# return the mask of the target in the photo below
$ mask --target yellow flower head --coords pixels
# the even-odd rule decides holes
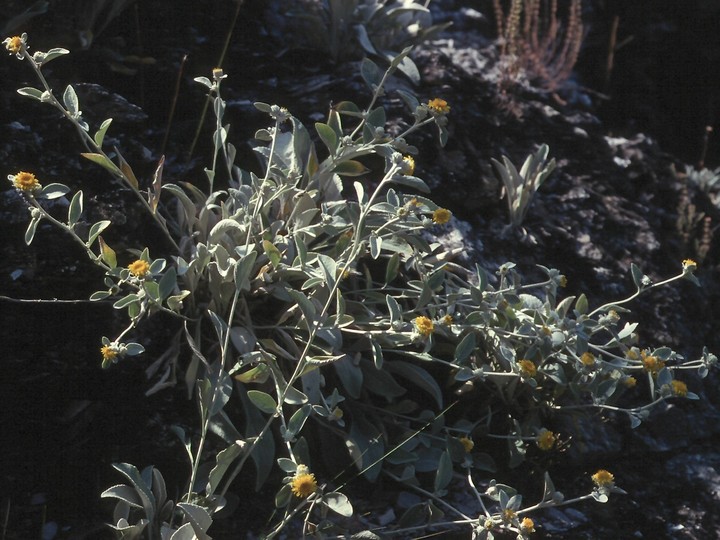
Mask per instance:
[[[427,108],[432,112],[438,114],[448,114],[450,111],[450,107],[445,99],[438,98],[434,98],[427,103]]]
[[[299,498],[306,498],[313,494],[317,489],[317,482],[314,475],[315,474],[303,472],[294,477],[291,483],[291,490],[294,495]]]
[[[682,261],[683,272],[688,273],[693,271],[697,269],[697,264],[694,260],[690,259],[686,259]]]
[[[413,157],[408,155],[403,157],[402,170],[402,174],[412,176],[415,170],[415,162]]]
[[[596,359],[595,361],[595,357],[590,351],[583,353],[580,359],[583,365],[587,367],[591,367],[595,365]]]
[[[547,430],[542,430],[537,438],[536,443],[539,448],[544,451],[548,451],[552,449],[555,444],[557,440],[557,436],[551,431]]]
[[[115,361],[118,355],[118,351],[114,347],[110,345],[104,345],[100,350],[104,361]]]
[[[502,517],[505,522],[509,523],[515,521],[517,518],[517,512],[509,508],[506,508],[503,512],[503,513]]]
[[[16,189],[26,193],[32,193],[41,189],[42,187],[33,173],[22,171],[14,175],[7,176],[8,178]]]
[[[443,325],[448,326],[450,326],[453,322],[453,318],[452,316],[448,314],[443,317],[441,321]]]
[[[682,397],[686,397],[688,393],[687,385],[683,382],[678,380],[672,380],[671,383],[674,396]]]
[[[421,316],[414,319],[414,323],[417,330],[423,337],[428,337],[433,333],[434,329],[434,325],[431,319],[425,316]]]
[[[531,378],[535,377],[536,373],[537,373],[537,369],[535,365],[531,360],[523,359],[518,362],[519,367],[521,375]]]
[[[559,283],[560,287],[564,288],[567,286],[568,282],[567,278],[565,275],[561,275],[559,279]]]
[[[463,437],[459,438],[459,441],[462,445],[465,450],[466,453],[470,453],[474,447],[474,442],[468,437]]]
[[[527,534],[536,532],[535,531],[533,519],[526,517],[521,521],[520,526],[521,532]]]
[[[601,469],[591,476],[593,483],[599,488],[606,488],[614,486],[614,475],[606,470]]]
[[[629,376],[624,379],[623,380],[623,384],[628,388],[632,388],[636,386],[637,384],[637,380],[634,376]]]
[[[131,274],[139,278],[144,278],[148,274],[150,267],[149,262],[139,259],[127,266]]]
[[[442,225],[449,222],[452,214],[449,210],[443,208],[439,208],[433,212],[432,217],[432,221],[436,224]]]
[[[654,375],[661,371],[665,366],[665,362],[661,360],[654,356],[648,355],[644,350],[641,353],[643,367],[645,371]]]
[[[5,45],[7,51],[11,54],[20,54],[25,45],[25,40],[20,36],[12,36],[14,37],[6,38],[3,42]]]

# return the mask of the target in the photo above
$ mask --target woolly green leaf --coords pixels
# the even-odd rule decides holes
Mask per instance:
[[[43,91],[35,88],[29,87],[24,87],[17,90],[18,94],[25,96],[30,97],[39,101],[42,101]]]
[[[437,493],[444,489],[449,484],[452,477],[453,468],[450,453],[446,450],[441,455],[439,461],[434,483],[434,492]]]
[[[162,301],[166,299],[172,293],[175,288],[177,284],[177,273],[175,268],[171,267],[161,278],[158,285],[159,291],[159,299]]]
[[[348,160],[340,163],[334,168],[332,172],[344,176],[349,176],[351,177],[360,176],[367,173],[368,169],[361,163],[357,161],[353,160]]]
[[[41,218],[35,218],[33,217],[29,223],[24,238],[26,245],[30,245],[34,238],[36,232],[37,226],[41,220]]]
[[[206,533],[213,521],[207,509],[197,505],[189,503],[178,503],[177,505],[184,513],[192,528],[197,540],[211,540],[211,537]]]
[[[71,201],[68,211],[68,224],[71,228],[76,224],[80,217],[83,211],[83,193],[81,189],[80,191],[76,192]]]
[[[43,187],[38,197],[50,200],[59,198],[67,194],[70,190],[66,185],[58,183],[52,183]]]
[[[575,309],[579,315],[583,315],[587,313],[588,309],[588,301],[586,295],[583,293],[578,297],[575,305]]]
[[[234,276],[235,285],[238,290],[250,291],[250,281],[249,279],[257,257],[257,252],[252,251],[238,261],[235,267]]]
[[[103,122],[98,130],[94,136],[94,140],[97,146],[100,147],[102,146],[106,133],[109,127],[112,122],[112,118],[108,118]]]
[[[297,435],[299,434],[303,427],[312,410],[312,406],[308,403],[304,405],[294,413],[288,422],[287,429],[284,438],[289,441],[294,440]]]
[[[371,60],[367,58],[364,58],[361,65],[361,75],[363,79],[373,92],[378,88],[383,76],[382,70]]]
[[[315,125],[316,130],[321,139],[329,151],[331,156],[335,155],[337,151],[339,142],[338,136],[332,128],[326,124],[320,122],[316,122]]]
[[[145,475],[146,471],[151,474],[151,467],[144,470],[142,476],[134,465],[123,463],[113,463],[112,466],[129,480],[132,486],[136,491],[142,503],[146,518],[151,521],[155,518],[155,498],[151,490],[150,483],[143,478],[150,475]]]
[[[88,241],[86,242],[86,246],[90,247],[101,233],[111,224],[111,220],[103,220],[96,223],[91,226],[88,237]]]
[[[369,242],[371,257],[376,260],[380,255],[382,243],[382,238],[372,233],[369,238]]]
[[[66,108],[71,115],[76,115],[79,111],[79,104],[77,95],[74,89],[71,85],[68,85],[65,90],[63,94],[63,101]]]
[[[230,466],[239,456],[243,454],[246,444],[244,441],[239,440],[219,452],[216,456],[216,461],[215,465],[209,474],[206,492],[208,495],[212,495],[218,487]]]
[[[390,325],[397,321],[402,321],[402,312],[399,304],[395,298],[390,295],[386,295],[386,302],[390,315]]]
[[[400,260],[399,253],[395,252],[388,260],[385,275],[385,284],[391,283],[397,276],[399,272]]]
[[[69,50],[62,48],[52,48],[45,53],[41,61],[41,66],[46,64],[54,59],[64,55],[69,54]],[[48,2],[42,2],[46,4]]]
[[[421,179],[417,177],[406,175],[397,175],[392,178],[394,183],[407,186],[417,190],[423,193],[430,193],[430,190],[426,183]]]
[[[353,514],[353,508],[348,498],[344,494],[337,492],[331,492],[323,496],[322,500],[330,509],[339,514],[346,517],[351,517]]]
[[[105,155],[96,153],[81,153],[81,157],[82,156],[91,161],[101,166],[113,174],[119,176],[123,175],[118,167],[111,161]]]
[[[107,489],[101,493],[100,498],[115,498],[123,501],[129,505],[136,508],[142,508],[142,501],[136,490],[128,485],[120,484]]]
[[[385,363],[385,368],[389,371],[398,375],[406,379],[433,397],[438,407],[442,409],[442,392],[439,386],[433,377],[425,370],[415,365],[408,362],[400,361],[396,361]]]
[[[471,332],[464,337],[458,345],[455,350],[455,362],[461,362],[468,358],[474,350],[476,346],[476,337],[474,332]]]
[[[291,501],[293,496],[291,484],[284,484],[278,492],[275,497],[275,504],[276,508],[283,508],[287,506]]]
[[[101,257],[108,265],[112,269],[117,267],[116,253],[111,247],[104,242],[102,236],[98,236],[98,241],[100,246],[101,252]]]
[[[644,275],[640,269],[635,263],[631,263],[631,272],[634,283],[638,290],[641,290],[645,288],[645,286],[643,283],[643,279]]]
[[[247,396],[250,400],[258,409],[267,414],[274,414],[277,409],[277,404],[273,398],[268,394],[264,392],[256,390],[247,390]]]
[[[278,248],[271,242],[267,240],[263,240],[262,245],[265,253],[268,257],[272,265],[276,268],[279,264],[282,258],[282,255]]]

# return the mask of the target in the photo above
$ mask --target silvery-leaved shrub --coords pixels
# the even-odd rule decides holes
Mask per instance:
[[[255,133],[263,171],[260,175],[241,169],[229,136],[221,90],[227,75],[220,69],[195,81],[207,88],[216,118],[212,163],[193,184],[164,182],[162,158],[150,182],[143,186],[119,151],[108,153],[103,144],[111,119],[94,128],[85,121],[72,84],[57,99],[42,74],[44,64],[67,53],[63,48],[30,54],[26,34],[4,40],[7,51],[30,64],[42,86],[20,88],[19,93],[57,108],[77,129],[86,148],[82,155],[134,194],[170,247],[166,253],[151,253],[145,246],[117,253],[101,236],[113,224],[106,220],[87,224],[83,194],[24,170],[8,176],[31,210],[26,242],[32,242],[38,223],[45,219],[64,231],[105,273],[104,286],[90,298],[112,300],[116,309],[126,311],[129,325],[114,338],[103,338],[98,351],[105,369],[144,352],[142,345],[131,340],[138,325],[158,311],[173,317],[179,330],[156,365],[153,392],[170,385],[170,373],[181,373],[189,395],[198,401],[199,425],[193,434],[174,426],[189,458],[188,478],[177,503],[169,499],[159,470],[120,463],[114,466],[128,482],[108,488],[102,496],[118,500],[112,525],[121,538],[206,538],[217,512],[240,513],[248,490],[246,466],[253,468],[256,490],[270,481],[275,492],[270,539],[295,521],[304,535],[321,538],[358,532],[350,492],[358,476],[374,482],[381,477],[417,493],[421,500],[393,522],[363,536],[465,528],[480,540],[508,530],[525,539],[536,530],[531,513],[588,499],[606,502],[612,493],[624,493],[609,470],[601,469],[585,480],[586,493],[565,498],[546,472],[540,497],[528,502],[516,489],[495,479],[497,464],[521,468],[526,458],[557,453],[573,434],[552,431],[552,416],[607,410],[626,415],[633,427],[647,419],[652,408],[670,399],[697,399],[682,376],[690,370],[705,376],[718,359],[709,352],[689,362],[672,349],[640,343],[626,304],[647,291],[682,279],[698,284],[695,261],[685,259],[677,275],[655,284],[633,264],[631,272],[637,291],[628,298],[591,308],[585,296],[563,296],[566,279],[558,270],[540,266],[545,278],[528,284],[509,262],[494,273],[458,265],[433,235],[452,221],[452,214],[427,198],[428,187],[418,175],[423,159],[409,141],[415,131],[432,124],[445,144],[450,106],[443,98],[420,99],[404,91],[400,95],[408,110],[406,128],[399,134],[387,133],[383,97],[385,84],[411,52],[405,48],[384,71],[367,58],[360,68],[372,94],[367,107],[339,100],[311,130],[282,106],[259,102],[254,105],[267,115],[268,125]],[[446,495],[460,487],[478,503],[472,516],[453,506]],[[46,208],[46,199],[68,197],[67,215],[55,215]],[[343,455],[336,461],[322,459],[327,451]],[[534,159],[544,163],[546,151]]]

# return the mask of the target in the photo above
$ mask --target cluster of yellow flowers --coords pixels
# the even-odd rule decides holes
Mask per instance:
[[[27,34],[24,33],[20,36],[13,36],[5,39],[3,42],[7,51],[11,54],[15,54],[18,58],[23,59],[23,52],[25,51],[27,43]]]
[[[115,347],[111,345],[104,345],[100,350],[103,360],[108,361],[112,361],[116,360],[119,354]]]
[[[521,375],[529,378],[533,378],[537,373],[537,368],[535,364],[531,360],[523,359],[518,362],[518,365]]]
[[[415,167],[415,159],[411,156],[403,156],[403,169],[402,174],[410,176],[414,175]]]
[[[138,278],[144,278],[149,272],[150,268],[150,264],[146,261],[139,259],[128,265],[128,269],[132,275]]]
[[[678,380],[672,380],[671,383],[673,394],[678,397],[686,397],[688,393],[688,389],[686,383]]]
[[[310,473],[308,467],[304,465],[298,465],[297,471],[290,484],[292,493],[297,497],[303,499],[308,497],[317,491],[318,485],[314,474]]]
[[[474,443],[473,440],[468,437],[460,437],[459,441],[462,445],[465,450],[466,453],[470,453],[474,447]]]
[[[13,186],[18,190],[22,192],[30,195],[43,188],[33,173],[21,171],[16,174],[8,176],[8,180],[12,182]]]
[[[580,359],[583,365],[587,367],[591,367],[595,365],[596,360],[594,355],[590,352],[588,351],[582,354]]]
[[[429,318],[425,316],[420,316],[416,318],[415,317],[414,322],[415,326],[419,334],[424,337],[429,337],[433,333],[434,329],[434,325],[433,321]]]
[[[643,367],[645,371],[653,375],[657,375],[665,366],[665,362],[661,360],[654,356],[650,355],[645,351],[641,351],[641,356]]]
[[[439,208],[433,212],[432,219],[435,224],[443,225],[449,222],[452,214],[449,210],[443,208]]]
[[[439,98],[435,98],[430,100],[426,105],[429,110],[434,113],[444,115],[449,113],[451,109],[446,100]]]
[[[592,482],[599,488],[609,488],[614,486],[614,475],[606,470],[601,469],[591,476]]]
[[[555,445],[557,441],[557,436],[552,431],[546,430],[542,430],[540,434],[537,436],[536,443],[539,448],[544,451],[548,451],[552,449]]]

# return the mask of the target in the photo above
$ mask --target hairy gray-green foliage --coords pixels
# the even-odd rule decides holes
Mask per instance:
[[[65,220],[46,212],[43,200],[69,195],[68,187],[53,183],[36,192],[23,192],[32,211],[27,241],[31,242],[38,222],[46,218],[72,236],[93,262],[106,270],[105,288],[92,295],[93,300],[112,298],[116,309],[127,311],[130,325],[115,339],[103,338],[103,367],[144,352],[140,344],[126,341],[142,321],[160,310],[178,319],[181,329],[153,367],[153,393],[173,384],[175,373],[183,373],[188,395],[197,399],[201,424],[193,436],[176,427],[190,462],[186,491],[177,504],[167,500],[163,478],[152,466],[141,472],[128,463],[115,466],[130,482],[107,489],[102,496],[118,499],[113,525],[123,538],[206,538],[215,513],[232,508],[237,476],[252,462],[257,488],[274,481],[278,512],[271,538],[298,516],[322,534],[343,534],[354,508],[343,489],[359,475],[373,481],[384,475],[417,492],[425,499],[399,519],[395,530],[416,531],[433,524],[469,527],[477,538],[493,538],[492,530],[528,531],[518,517],[539,508],[572,503],[590,497],[604,503],[611,492],[624,493],[612,483],[598,484],[589,494],[565,500],[546,474],[543,499],[530,506],[515,489],[492,479],[498,460],[517,468],[541,443],[548,415],[589,409],[622,412],[637,426],[658,403],[679,397],[697,398],[678,377],[686,369],[705,375],[717,358],[708,352],[690,362],[669,348],[641,345],[624,304],[650,289],[683,279],[696,282],[693,261],[685,261],[679,274],[656,284],[633,265],[634,295],[592,309],[584,295],[562,297],[565,277],[557,270],[539,266],[547,278],[526,284],[510,262],[493,274],[457,265],[429,232],[445,223],[450,213],[428,199],[426,182],[415,176],[412,155],[422,161],[405,137],[432,123],[445,143],[447,115],[404,91],[401,95],[413,120],[399,137],[387,133],[382,97],[386,81],[407,59],[408,47],[384,71],[367,59],[360,70],[373,95],[367,107],[340,101],[312,132],[283,107],[257,102],[271,124],[256,133],[264,172],[261,176],[240,169],[224,118],[223,72],[196,79],[208,89],[216,117],[213,160],[202,186],[164,182],[162,159],[146,192],[140,186],[131,168],[117,151],[114,161],[102,148],[110,118],[91,137],[71,85],[60,102],[50,91],[37,63],[32,64],[46,89],[23,88],[20,93],[58,108],[77,128],[89,150],[82,154],[134,192],[172,248],[157,258],[139,245],[128,268],[118,264],[119,255],[101,238],[110,221],[94,222],[84,234],[76,227],[84,214],[82,191],[73,194]],[[548,147],[542,147],[518,174],[509,162],[497,165],[521,220],[533,191],[553,167],[545,162]],[[479,516],[468,517],[446,501],[451,480],[460,472],[483,508]],[[319,429],[327,432],[346,448],[348,468],[321,463]],[[498,438],[507,442],[506,451],[486,452]],[[555,444],[555,434],[543,443],[549,452]],[[622,396],[633,391],[633,407]],[[311,492],[297,490],[301,479]]]

